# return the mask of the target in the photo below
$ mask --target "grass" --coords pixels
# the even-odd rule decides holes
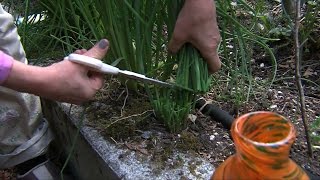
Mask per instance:
[[[260,35],[257,24],[260,23],[264,25],[264,21],[261,21],[260,15],[262,10],[256,5],[256,9],[252,7],[245,1],[240,1],[235,5],[230,1],[217,1],[217,8],[218,16],[222,18],[219,22],[221,30],[222,42],[220,46],[220,56],[222,57],[223,67],[224,71],[220,72],[220,76],[225,78],[226,85],[225,90],[226,88],[225,94],[228,93],[227,97],[231,100],[236,107],[240,107],[243,103],[248,102],[254,93],[253,84],[257,84],[256,83],[252,74],[252,59],[253,47],[257,46],[262,48],[270,55],[273,69],[268,86],[271,86],[276,76],[277,68],[277,62],[272,50],[267,44],[268,42],[277,40]],[[250,17],[248,21],[242,22],[236,12],[242,12]],[[214,81],[214,86],[218,86],[222,82]],[[220,96],[225,96],[223,92]]]

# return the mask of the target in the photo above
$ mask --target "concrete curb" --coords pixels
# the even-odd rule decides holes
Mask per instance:
[[[167,160],[167,163],[179,161],[180,167],[176,167],[169,166],[163,169],[159,169],[149,156],[121,147],[119,147],[105,139],[98,131],[91,127],[84,125],[81,129],[78,137],[69,163],[72,170],[77,175],[79,179],[93,179],[97,180],[102,179],[126,179],[130,180],[159,179],[209,179],[214,171],[213,165],[200,157],[195,157],[195,155],[187,154],[176,152]],[[82,108],[78,106],[73,106],[70,112],[70,104],[51,102],[53,101],[42,100],[43,111],[44,115],[50,123],[52,129],[56,135],[56,146],[63,151],[66,157],[69,153],[78,130],[77,127],[79,121]]]

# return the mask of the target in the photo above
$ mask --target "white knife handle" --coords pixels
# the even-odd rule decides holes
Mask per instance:
[[[77,54],[70,54],[69,56],[65,58],[73,62],[77,63],[94,68],[95,70],[99,72],[113,75],[117,75],[119,72],[120,71],[119,68],[103,63],[102,61],[88,56]]]

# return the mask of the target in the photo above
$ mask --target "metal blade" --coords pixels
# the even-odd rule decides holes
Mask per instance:
[[[164,87],[173,88],[177,88],[181,90],[185,90],[188,91],[193,92],[195,91],[191,89],[186,87],[180,86],[181,85],[165,82],[151,78],[149,78],[144,75],[130,71],[122,70],[120,70],[119,73],[119,75],[121,75],[127,78],[128,78],[140,81],[147,83],[160,85],[160,86]]]
[[[154,79],[153,78],[149,78],[144,75],[129,71],[124,70],[120,70],[119,74],[125,77],[132,79],[137,80],[148,83],[153,84],[155,84],[165,87],[173,88],[174,86],[174,84],[169,83]]]

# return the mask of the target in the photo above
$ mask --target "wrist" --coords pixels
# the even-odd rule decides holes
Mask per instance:
[[[7,79],[11,71],[14,59],[10,56],[6,54],[1,51],[0,52],[0,85],[4,83]]]
[[[191,12],[195,16],[206,14],[212,14],[214,10],[215,5],[214,0],[185,0],[184,8],[187,9],[187,12]]]
[[[21,62],[17,61],[14,60],[12,66],[12,67],[7,79],[4,81],[3,86],[21,92],[29,93],[37,95],[42,95],[42,89],[47,86],[51,82],[48,78],[48,74],[45,69],[45,68],[41,67],[33,66],[25,64]]]
[[[215,1],[213,0],[185,0],[185,3],[192,4],[204,4],[208,5],[208,3],[211,3]]]

